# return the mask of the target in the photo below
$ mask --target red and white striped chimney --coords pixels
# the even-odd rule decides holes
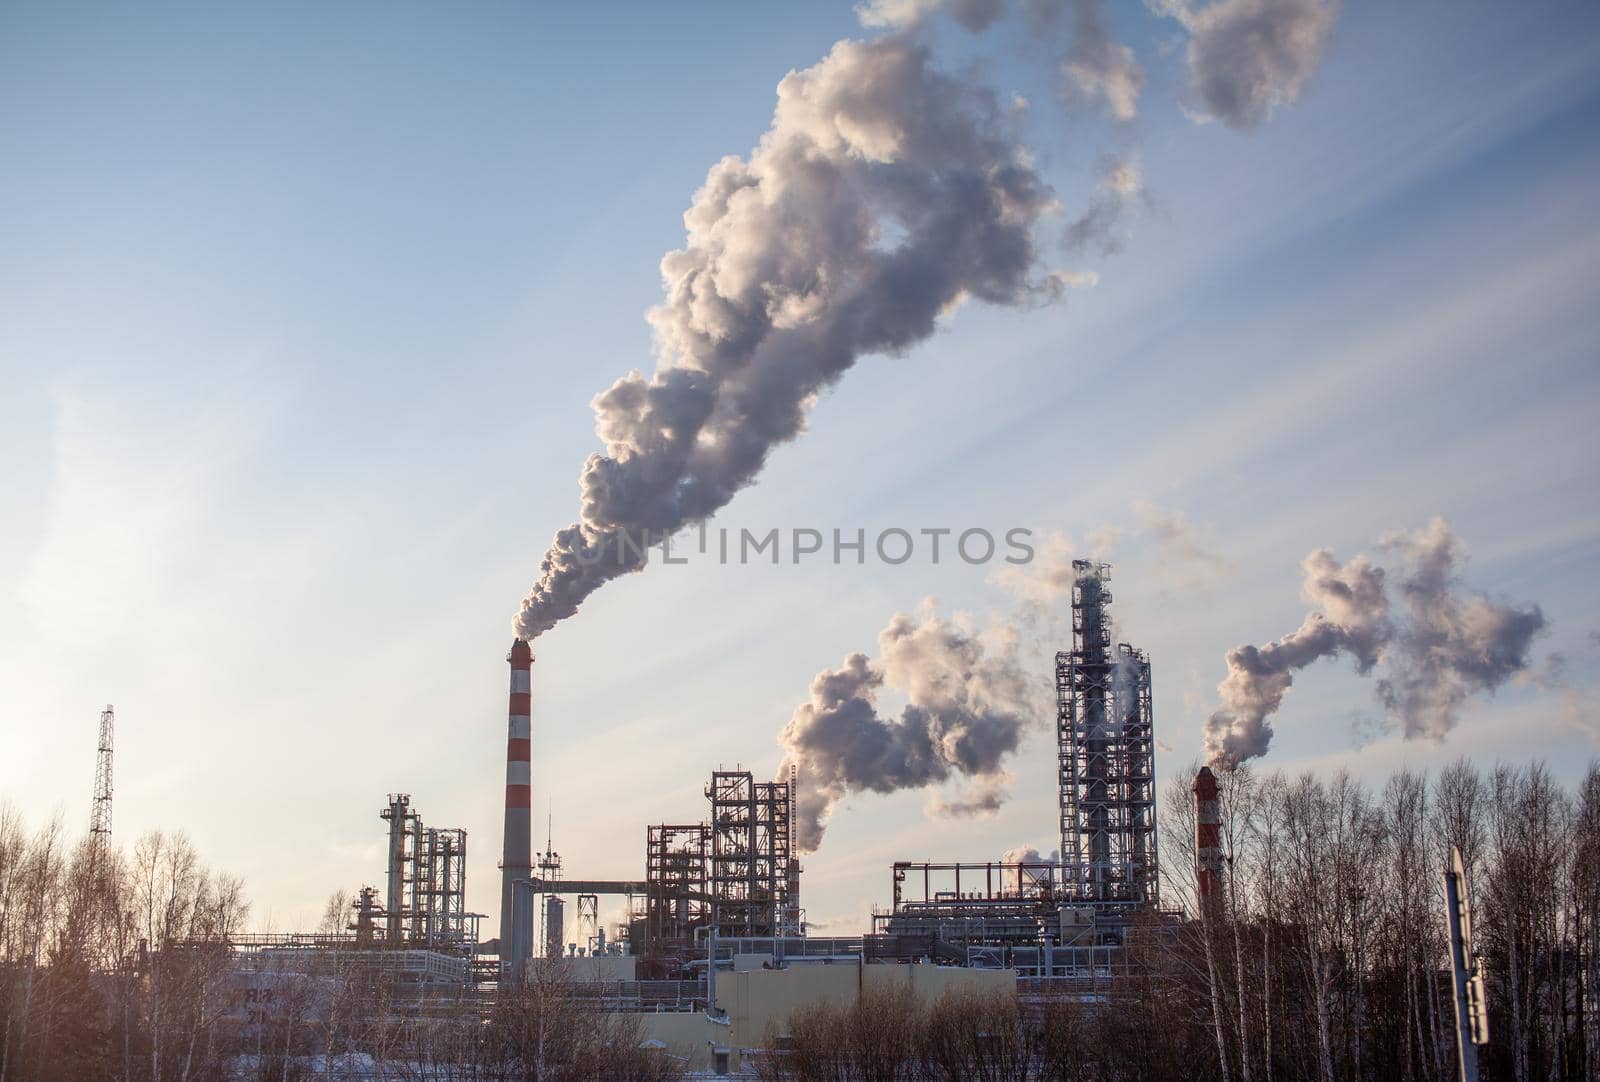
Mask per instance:
[[[1220,836],[1221,814],[1217,779],[1209,767],[1202,766],[1197,774],[1193,788],[1196,799],[1196,859],[1197,891],[1201,908],[1214,911],[1221,899],[1223,861]]]
[[[523,929],[520,937],[516,935],[513,915],[515,882],[530,878],[532,873],[531,817],[531,667],[534,659],[527,641],[518,637],[514,642],[507,659],[510,666],[506,783],[500,929],[500,955],[503,964],[512,960],[513,943],[531,944],[531,927]]]

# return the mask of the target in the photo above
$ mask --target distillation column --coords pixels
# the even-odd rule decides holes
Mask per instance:
[[[1056,654],[1058,709],[1058,769],[1062,872],[1066,897],[1074,902],[1118,906],[1151,904],[1158,901],[1154,757],[1148,656],[1124,642],[1112,651],[1108,565],[1075,559],[1072,602],[1073,650]]]

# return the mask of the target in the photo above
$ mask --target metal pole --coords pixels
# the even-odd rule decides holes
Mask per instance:
[[[1461,1082],[1478,1082],[1477,1044],[1487,1043],[1487,1019],[1484,1007],[1481,976],[1470,952],[1470,920],[1463,862],[1458,848],[1452,848],[1451,866],[1444,871],[1444,879],[1458,1054]]]
[[[720,916],[717,901],[714,896],[712,904],[712,916],[708,938],[709,950],[707,973],[707,1014],[715,1015],[717,1008],[716,984],[717,946],[717,933]]]

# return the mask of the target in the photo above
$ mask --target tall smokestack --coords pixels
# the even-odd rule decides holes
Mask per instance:
[[[1222,855],[1220,840],[1221,819],[1218,784],[1215,776],[1209,767],[1202,766],[1197,774],[1193,788],[1196,799],[1196,858],[1197,892],[1201,909],[1215,915],[1221,899]]]
[[[532,873],[531,828],[531,766],[530,737],[532,652],[526,639],[516,638],[507,659],[510,666],[507,759],[500,929],[500,953],[502,968],[517,964],[514,945],[531,945],[531,927],[517,930],[514,915],[515,881],[530,878]]]

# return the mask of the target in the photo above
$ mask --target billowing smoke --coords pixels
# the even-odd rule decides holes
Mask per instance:
[[[687,243],[661,261],[666,300],[649,314],[659,359],[654,376],[631,372],[592,401],[605,453],[591,455],[581,474],[581,520],[557,533],[517,620],[518,633],[529,638],[553,627],[604,582],[644,565],[643,545],[713,514],[756,477],[772,448],[799,435],[815,398],[865,354],[902,352],[931,334],[937,318],[969,298],[999,305],[1035,304],[1057,297],[1069,279],[1041,273],[1033,236],[1037,221],[1056,207],[1055,196],[1008,134],[1003,112],[990,93],[934,69],[925,48],[900,35],[867,42],[841,41],[821,63],[783,78],[772,125],[748,159],[728,156],[714,166],[685,216]]]
[[[797,437],[815,400],[864,355],[901,353],[931,335],[939,316],[972,299],[1006,307],[1049,302],[1074,285],[1093,284],[1095,273],[1045,272],[1036,245],[1040,222],[1059,205],[1010,127],[1017,117],[987,89],[936,68],[915,27],[937,11],[978,34],[1014,10],[1059,69],[1067,98],[1091,102],[1122,122],[1135,118],[1145,75],[1130,50],[1115,40],[1101,0],[866,0],[857,9],[864,24],[892,31],[875,41],[839,41],[821,62],[783,78],[771,126],[746,158],[730,156],[714,165],[685,215],[686,243],[660,262],[666,299],[649,313],[657,358],[654,374],[632,371],[592,400],[604,451],[589,456],[581,472],[579,520],[556,533],[515,623],[518,635],[532,638],[566,618],[604,582],[644,567],[649,546],[713,515],[756,478],[773,448]],[[1236,126],[1251,126],[1296,96],[1315,65],[1334,17],[1332,6],[1313,0],[1220,0],[1200,10],[1169,0],[1159,7],[1189,28],[1189,66],[1205,109]],[[1135,157],[1107,159],[1096,196],[1063,236],[1067,248],[1116,252],[1124,213],[1144,191]]]
[[[1241,644],[1226,654],[1228,675],[1218,686],[1223,705],[1207,721],[1205,736],[1207,756],[1212,763],[1233,764],[1265,753],[1273,733],[1267,719],[1276,712],[1293,681],[1293,673],[1323,658],[1345,653],[1354,657],[1358,672],[1370,673],[1391,633],[1383,570],[1362,555],[1341,566],[1328,548],[1308,554],[1302,565],[1305,575],[1301,596],[1314,607],[1296,631],[1262,647]]]
[[[1191,88],[1201,109],[1198,118],[1215,118],[1234,128],[1250,129],[1266,121],[1277,107],[1295,102],[1318,64],[1338,14],[1338,0],[1221,0],[1196,8],[1186,0],[1163,0],[1159,8],[1182,23],[1190,33],[1187,55]]]
[[[1453,726],[1463,700],[1474,691],[1493,691],[1528,667],[1530,645],[1546,624],[1539,607],[1499,601],[1463,589],[1458,571],[1466,552],[1446,521],[1437,517],[1423,530],[1389,535],[1380,541],[1380,549],[1399,558],[1399,605],[1391,603],[1390,586],[1396,576],[1363,554],[1341,565],[1327,548],[1312,552],[1304,562],[1303,598],[1313,607],[1297,630],[1265,646],[1239,645],[1226,654],[1228,674],[1218,687],[1222,704],[1206,722],[1205,747],[1212,765],[1232,765],[1266,753],[1273,733],[1269,720],[1293,684],[1293,673],[1323,658],[1348,656],[1363,676],[1378,671],[1377,694],[1406,737],[1442,738]]]
[[[1031,685],[1019,665],[1014,635],[984,636],[939,616],[929,607],[918,617],[898,613],[879,635],[877,659],[855,652],[839,668],[820,671],[811,684],[809,701],[799,706],[778,738],[786,753],[779,777],[796,769],[796,840],[802,852],[816,849],[834,806],[851,792],[888,793],[940,783],[955,775],[977,779],[974,792],[954,803],[968,805],[954,814],[981,814],[997,807],[1004,794],[1003,759],[1016,750],[1030,718],[1038,716]],[[880,712],[877,699],[886,687],[903,695],[906,702],[898,717]]]
[[[1461,703],[1473,692],[1495,690],[1528,668],[1531,643],[1547,624],[1538,605],[1518,606],[1459,591],[1457,569],[1465,558],[1465,550],[1444,519],[1435,518],[1425,529],[1388,536],[1383,545],[1409,559],[1411,570],[1400,586],[1406,617],[1399,627],[1384,677],[1379,682],[1379,692],[1390,712],[1405,721],[1406,735],[1441,738],[1452,728]]]

